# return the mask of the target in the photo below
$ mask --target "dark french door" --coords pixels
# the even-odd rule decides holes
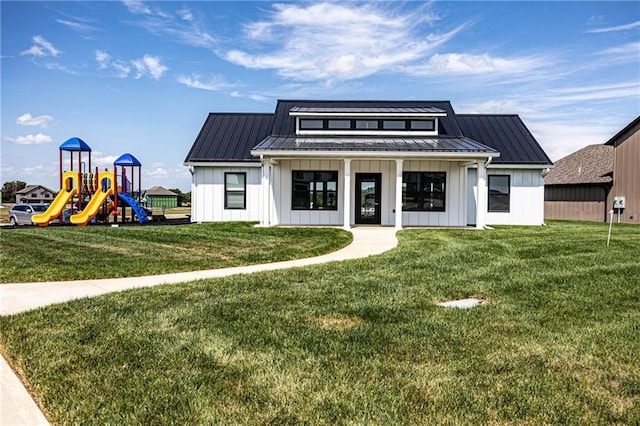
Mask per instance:
[[[355,180],[355,224],[381,224],[381,204],[380,199],[381,177],[381,173],[356,173]]]

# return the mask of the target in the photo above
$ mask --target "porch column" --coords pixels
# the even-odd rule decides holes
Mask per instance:
[[[270,227],[270,184],[271,186],[270,177],[270,168],[271,168],[269,160],[263,158],[261,162],[262,166],[261,193],[262,199],[261,221],[260,226],[263,227]]]
[[[484,161],[477,161],[477,172],[476,205],[476,229],[484,229],[486,221],[486,216],[488,200],[487,176]]]
[[[402,195],[403,163],[403,159],[396,159],[396,186],[395,190],[396,194],[395,201],[395,229],[399,230],[402,229]]]
[[[351,171],[350,170],[351,159],[344,159],[344,186],[343,193],[344,191],[343,206],[343,227],[346,231],[350,229],[350,216],[351,212],[350,195],[350,191],[351,187],[350,178]]]

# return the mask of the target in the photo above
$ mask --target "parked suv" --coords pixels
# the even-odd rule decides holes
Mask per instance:
[[[9,222],[12,226],[21,225],[25,224],[30,225],[32,224],[31,218],[33,215],[41,213],[46,211],[49,205],[45,204],[16,204],[9,210]]]

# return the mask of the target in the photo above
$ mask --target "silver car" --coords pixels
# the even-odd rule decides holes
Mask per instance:
[[[31,218],[33,215],[45,212],[49,206],[46,204],[16,204],[9,210],[9,221],[10,225],[14,226],[19,225],[29,225],[33,224]]]

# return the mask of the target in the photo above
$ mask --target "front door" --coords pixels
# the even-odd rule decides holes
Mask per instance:
[[[355,215],[355,224],[381,224],[381,205],[380,201],[381,173],[356,173],[355,206],[356,210]]]

